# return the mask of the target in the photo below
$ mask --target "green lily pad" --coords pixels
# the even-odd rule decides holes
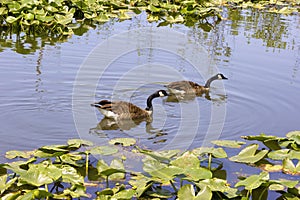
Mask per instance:
[[[215,145],[224,147],[233,148],[240,148],[241,146],[241,145],[245,144],[245,142],[230,140],[216,140],[214,141],[210,142],[214,144],[215,144]]]
[[[201,148],[197,148],[191,151],[195,154],[201,156],[205,154],[211,154],[213,157],[218,158],[226,158],[227,156],[227,155],[223,148],[213,148],[203,147],[199,147]]]
[[[205,199],[206,200],[210,200],[212,198],[212,194],[211,190],[207,187],[202,188],[200,192],[196,195],[195,194],[194,186],[190,184],[187,184],[180,188],[180,190],[178,192],[178,200],[187,200],[185,199],[194,200],[201,200]]]
[[[241,137],[247,140],[255,140],[260,141],[262,142],[266,140],[275,139],[280,140],[278,139],[283,139],[283,138],[275,136],[267,135],[263,133],[259,134],[261,135],[251,136],[243,136]]]
[[[283,160],[283,172],[287,173],[288,174],[296,175],[300,175],[300,163],[299,159],[298,162],[296,166],[294,165],[293,161],[287,158]]]
[[[298,151],[287,149],[280,149],[282,150],[270,151],[272,152],[268,153],[268,157],[274,160],[282,160],[287,158],[292,159],[296,159],[300,160],[300,152]]]
[[[300,145],[300,131],[294,131],[290,132],[286,134],[287,138],[293,140],[299,145]]]
[[[174,179],[175,175],[182,174],[184,169],[173,166],[169,166],[158,170],[155,170],[148,173],[151,175],[151,176],[160,180],[164,183],[170,183],[168,182]]]
[[[171,158],[175,157],[180,151],[181,150],[174,150],[158,151],[154,151],[141,149],[138,147],[136,147],[139,152],[149,156],[161,162],[169,162]]]
[[[121,170],[123,171],[120,173],[115,173],[111,175],[110,176],[110,180],[117,180],[124,179],[125,177],[125,169],[124,165],[122,161],[118,159],[114,159],[114,161],[113,159],[110,165],[111,168]]]
[[[83,185],[84,181],[84,177],[79,174],[75,168],[68,165],[64,165],[61,169],[62,178],[63,182],[72,183],[70,184],[77,185]]]
[[[90,154],[97,155],[110,155],[114,154],[118,152],[118,149],[112,146],[98,146],[96,147],[95,147],[91,149],[88,151]]]
[[[33,155],[33,151],[21,151],[14,150],[6,152],[5,157],[9,159],[13,159],[18,157],[23,158],[29,158]]]
[[[186,167],[188,168],[184,168],[184,172],[183,173],[187,176],[183,179],[191,181],[197,181],[205,179],[209,179],[212,178],[212,172],[209,170],[205,168],[199,167],[194,168]]]
[[[42,185],[49,184],[55,181],[62,176],[62,173],[60,169],[53,165],[49,163],[45,162],[37,164],[31,164],[29,165],[29,169],[25,172],[23,171],[20,175],[20,181],[23,183],[33,185],[38,187]]]
[[[279,184],[283,186],[288,188],[292,188],[296,187],[296,185],[300,182],[298,181],[288,180],[284,179],[281,179],[277,180],[270,180],[270,183],[273,184]]]
[[[229,158],[229,160],[236,162],[249,163],[255,163],[264,158],[268,152],[268,150],[263,150],[259,151],[257,150],[259,146],[257,145],[259,144],[252,144],[246,147],[242,150],[241,150],[239,154],[235,156]]]
[[[136,174],[132,177],[130,181],[129,179],[129,183],[136,191],[136,196],[139,197],[147,190],[151,187],[153,183],[152,179],[147,177],[140,173]]]
[[[215,178],[210,178],[212,179],[207,179],[199,181],[200,182],[195,184],[200,188],[209,187],[211,191],[216,191],[227,192],[231,190],[232,188],[229,187],[229,185],[226,180]]]
[[[164,189],[156,188],[155,191],[147,191],[146,194],[152,197],[155,197],[161,199],[167,199],[172,197],[173,195],[171,191]]]
[[[110,198],[114,199],[132,199],[135,193],[135,191],[131,189],[127,189],[129,190],[122,190],[119,192],[115,194]]]
[[[265,172],[263,172],[258,175],[254,175],[250,176],[243,180],[242,180],[235,184],[235,188],[236,187],[244,186],[246,190],[251,190],[255,189],[259,187],[267,181],[269,180],[269,173]]]
[[[133,138],[115,138],[111,140],[110,139],[109,144],[115,145],[120,144],[124,146],[131,146],[135,144],[136,142],[137,141]]]
[[[91,142],[86,140],[78,139],[71,139],[67,141],[67,143],[68,145],[73,147],[80,148],[82,146],[91,146],[94,144]]]
[[[8,179],[8,175],[6,174],[1,176],[0,177],[0,194],[1,194],[11,186],[17,181],[17,177],[13,178],[9,180]]]
[[[191,152],[188,151],[183,154],[183,155],[179,157],[175,160],[172,160],[170,164],[171,164],[178,167],[183,168],[196,168],[200,166],[200,161],[196,155]]]

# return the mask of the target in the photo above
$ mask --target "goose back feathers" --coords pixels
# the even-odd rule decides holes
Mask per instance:
[[[153,108],[152,104],[152,100],[155,98],[159,97],[168,96],[167,92],[164,90],[159,90],[148,97],[147,101],[147,105],[146,109],[143,109],[129,102],[123,101],[116,101],[102,100],[96,103],[92,104],[91,105],[98,108],[98,109],[104,116],[108,118],[119,119],[134,119],[147,118],[151,117]]]

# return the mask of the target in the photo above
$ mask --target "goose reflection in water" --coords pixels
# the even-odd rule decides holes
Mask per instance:
[[[168,134],[163,131],[165,130],[154,128],[152,125],[152,120],[138,119],[131,120],[129,119],[117,119],[117,120],[110,118],[104,117],[97,125],[95,128],[90,129],[90,131],[99,135],[103,135],[103,130],[110,131],[114,130],[118,130],[124,132],[124,131],[128,131],[142,125],[144,122],[145,124],[145,132],[149,134],[148,140],[155,140],[153,143],[162,143],[168,141],[165,139],[156,140],[157,139]],[[104,137],[109,137],[106,133]]]

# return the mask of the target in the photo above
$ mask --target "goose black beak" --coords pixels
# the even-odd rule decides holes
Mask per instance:
[[[99,103],[94,103],[90,104],[90,106],[95,107],[100,107]]]

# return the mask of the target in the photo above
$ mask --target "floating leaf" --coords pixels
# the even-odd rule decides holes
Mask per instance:
[[[264,164],[265,165],[260,165],[260,168],[264,170],[264,171],[271,172],[278,172],[282,170],[282,165],[278,165]]]
[[[261,135],[253,136],[243,136],[241,137],[247,140],[253,140],[262,141],[262,142],[266,140],[275,139],[279,140],[280,139],[284,139],[276,136],[267,135],[263,133],[259,134]]]
[[[180,190],[178,192],[178,200],[187,200],[185,199],[194,200],[203,200],[201,199],[210,200],[212,197],[212,193],[208,187],[206,187],[202,188],[200,192],[199,192],[196,197],[195,192],[193,185],[189,184],[187,184],[180,188]]]
[[[110,198],[114,199],[132,199],[133,195],[134,197],[135,191],[131,189],[127,189],[129,190],[122,190],[119,192],[115,194]]]
[[[0,7],[0,15],[3,15],[7,14],[8,11],[7,10],[5,7]]]
[[[213,143],[213,144],[224,147],[233,148],[240,148],[241,146],[241,145],[245,144],[245,142],[230,140],[216,140],[211,142]]]
[[[299,159],[298,162],[296,166],[294,164],[290,159],[287,158],[283,160],[283,172],[284,172],[288,174],[296,175],[297,173],[297,175],[300,174],[300,163]]]
[[[9,159],[18,158],[16,157],[25,158],[29,158],[33,155],[33,151],[21,151],[14,150],[6,152],[5,157]]]
[[[243,180],[242,180],[235,184],[235,188],[236,187],[244,186],[246,190],[252,190],[257,188],[267,181],[269,180],[269,174],[266,172],[262,172],[258,175],[254,175],[250,176]]]
[[[290,188],[294,188],[299,182],[299,181],[288,180],[284,179],[281,179],[277,180],[270,180],[270,183],[275,184],[279,184],[286,187]]]
[[[89,150],[88,152],[95,155],[110,155],[114,154],[118,152],[118,149],[112,146],[97,146],[99,147],[95,147]]]
[[[129,184],[134,188],[136,189],[136,196],[139,197],[149,188],[151,187],[153,183],[151,178],[149,178],[145,176],[144,175],[139,173],[131,178],[131,180],[129,180]]]
[[[62,176],[62,180],[65,182],[70,183],[76,185],[83,185],[84,181],[84,177],[79,174],[75,168],[67,165],[64,165],[61,169]]]
[[[155,191],[147,191],[146,194],[152,197],[154,197],[162,199],[167,199],[172,197],[173,195],[171,191],[164,189],[156,188]]]
[[[91,142],[86,140],[78,139],[69,139],[71,140],[67,140],[69,141],[67,142],[69,146],[76,147],[78,148],[84,145],[85,146],[91,146],[94,144]]]
[[[182,169],[174,166],[167,166],[167,167],[159,169],[160,170],[154,170],[149,172],[149,174],[155,178],[157,178],[161,180],[165,183],[169,183],[175,176],[176,175],[181,174],[183,173]]]
[[[135,144],[136,142],[137,141],[133,138],[115,138],[111,140],[110,139],[109,144],[116,145],[120,144],[124,146],[131,146]]]
[[[241,150],[239,154],[235,156],[229,158],[229,160],[236,162],[251,163],[255,163],[259,161],[260,160],[265,157],[265,156],[268,152],[268,150],[262,150],[257,152],[258,146],[259,148],[258,144],[252,144],[246,147],[242,150]]]
[[[212,154],[213,157],[218,158],[226,158],[227,156],[226,151],[225,153],[224,149],[220,148],[216,148],[200,147],[202,148],[197,148],[192,151],[195,154],[200,156],[206,154]]]
[[[54,15],[55,18],[57,23],[59,24],[66,25],[70,23],[72,21],[73,17],[73,13],[69,13],[65,15],[57,14]]]
[[[185,152],[182,156],[179,157],[175,160],[171,161],[171,164],[178,167],[183,168],[196,168],[200,166],[200,161],[196,155],[191,152],[187,151],[189,152]]]
[[[19,19],[17,18],[12,16],[8,16],[6,19],[6,22],[11,24],[17,21]]]
[[[287,158],[292,159],[296,159],[300,160],[300,151],[291,150],[289,149],[280,149],[282,150],[270,151],[272,152],[268,153],[268,157],[274,160],[282,160]]]
[[[170,159],[177,155],[180,151],[181,150],[174,150],[158,151],[153,151],[141,149],[140,148],[136,146],[136,147],[140,153],[142,153],[151,157],[161,162],[166,162],[170,161]]]
[[[286,134],[287,138],[293,140],[299,145],[300,145],[300,131],[294,131],[290,132]]]
[[[125,170],[124,165],[122,161],[118,159],[114,159],[114,161],[113,159],[110,165],[111,168],[115,169],[122,170],[122,173],[116,173],[110,176],[111,181],[112,180],[116,180],[123,179],[125,178],[125,172],[124,174]]]
[[[195,184],[200,188],[209,187],[211,191],[215,191],[228,192],[232,190],[233,189],[229,187],[229,185],[226,180],[215,178],[210,178],[212,179],[207,179],[199,181],[200,182]]]
[[[46,162],[45,162],[34,165],[32,164],[29,165],[29,169],[27,171],[20,174],[20,181],[26,184],[30,184],[38,187],[42,185],[49,184],[61,177],[62,173],[60,169],[53,165]]]
[[[212,172],[209,170],[205,168],[200,167],[192,168],[186,167],[188,168],[184,168],[183,173],[185,176],[186,174],[185,180],[196,181],[202,180],[204,179],[208,179],[212,178]]]

